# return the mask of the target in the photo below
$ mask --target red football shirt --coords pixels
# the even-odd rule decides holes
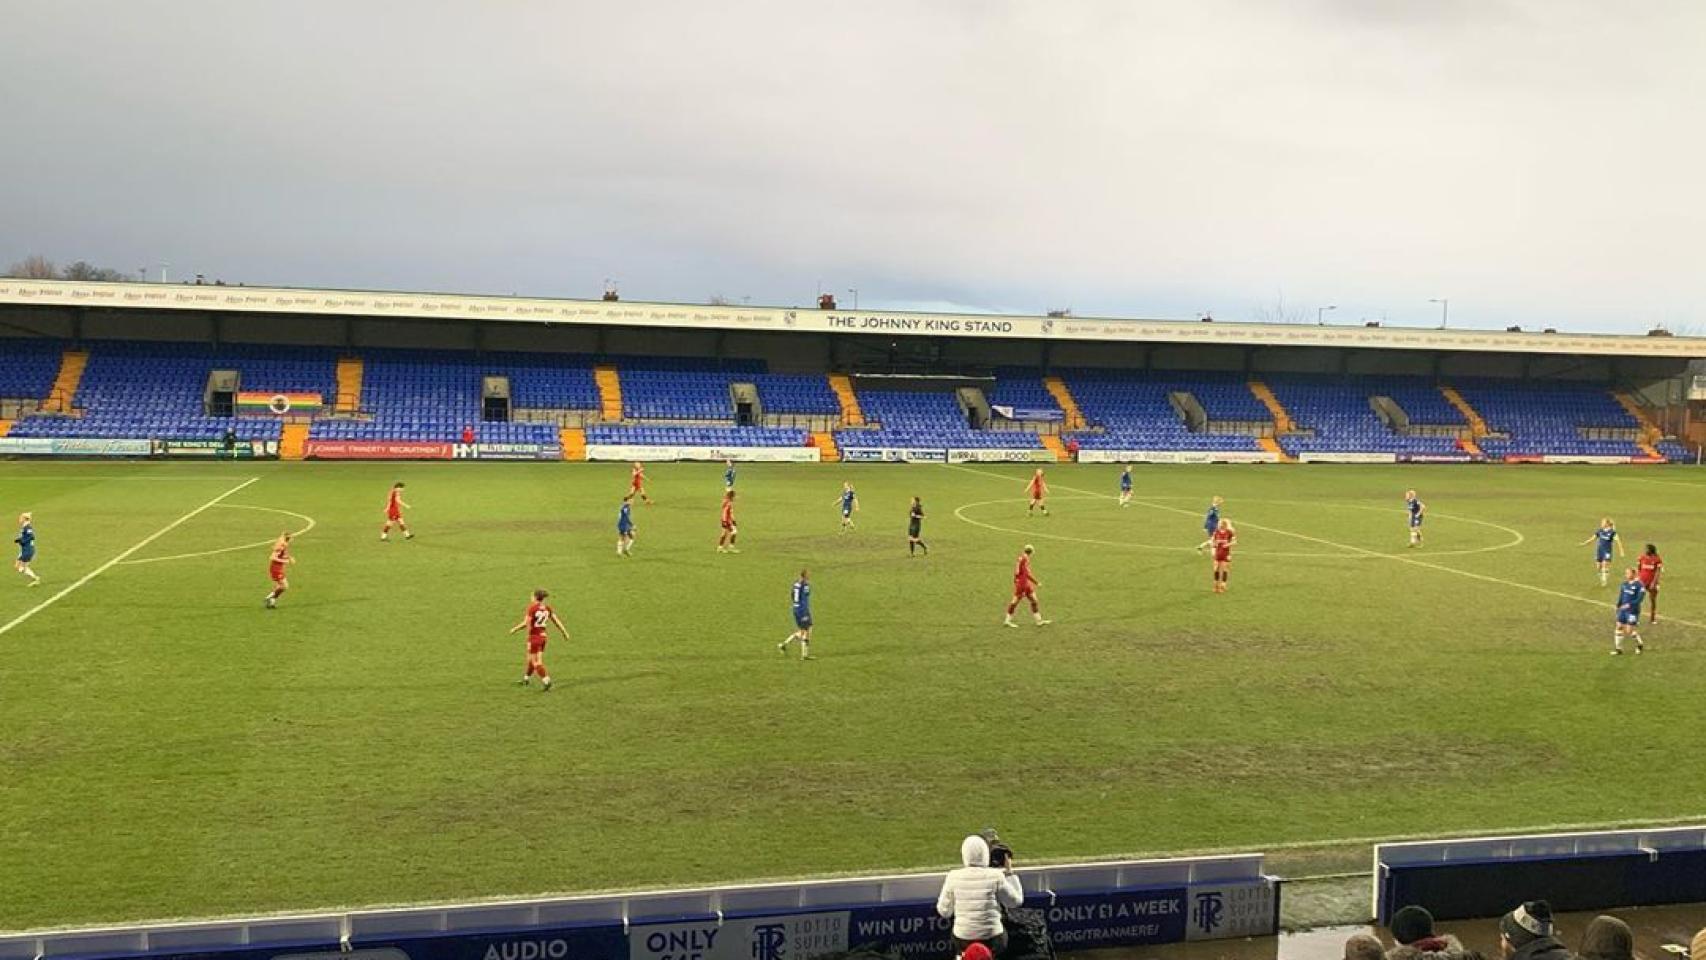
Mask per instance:
[[[1638,559],[1637,563],[1639,580],[1650,588],[1661,571],[1663,563],[1662,557],[1655,555],[1642,554]]]
[[[1021,586],[1028,585],[1032,580],[1029,555],[1021,554],[1018,559],[1014,576],[1015,584]]]
[[[1042,477],[1038,476],[1034,476],[1030,482],[1029,487],[1032,497],[1038,497],[1045,493],[1047,488],[1046,483]]]
[[[1217,529],[1212,536],[1213,547],[1217,555],[1229,555],[1235,535],[1234,531],[1227,529]]]
[[[530,639],[538,638],[542,639],[546,637],[553,613],[552,608],[547,604],[540,602],[534,602],[528,606],[526,614],[528,625],[528,634]]]
[[[725,524],[732,524],[734,520],[732,500],[726,500],[722,502],[721,515],[721,521]]]
[[[396,488],[392,488],[389,492],[387,508],[389,512],[399,512],[401,508],[400,499],[400,490]]]

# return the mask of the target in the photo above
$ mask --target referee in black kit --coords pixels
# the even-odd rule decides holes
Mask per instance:
[[[914,495],[911,502],[909,514],[909,556],[915,556],[918,549],[922,548],[927,557],[929,550],[928,546],[921,538],[921,532],[924,513],[920,498]]]

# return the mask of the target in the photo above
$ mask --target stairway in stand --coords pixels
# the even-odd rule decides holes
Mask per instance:
[[[282,425],[279,452],[280,460],[302,460],[305,456],[307,442],[311,426],[307,423],[290,422]]]
[[[0,419],[0,438],[7,436],[15,421],[8,419]]]
[[[1043,379],[1044,386],[1060,405],[1064,414],[1063,431],[1068,432],[1083,430],[1087,424],[1066,383],[1059,376],[1048,376]]]
[[[348,356],[339,359],[336,366],[337,395],[333,407],[335,414],[353,414],[359,412],[364,378],[364,364],[362,358],[355,356]]]
[[[1265,382],[1253,379],[1248,382],[1248,387],[1252,393],[1269,411],[1275,424],[1275,433],[1282,436],[1295,431],[1295,423],[1291,416]]]
[[[839,462],[840,458],[838,446],[832,432],[825,431],[823,432],[815,432],[811,435],[814,443],[820,451],[820,458],[822,462]]]
[[[567,461],[584,461],[586,457],[586,437],[584,429],[576,427],[562,427],[559,432],[560,441],[563,459]]]
[[[1476,439],[1486,436],[1489,432],[1489,428],[1484,419],[1454,387],[1442,384],[1439,388],[1441,395],[1464,416],[1466,422],[1470,428],[1471,436]]]
[[[1053,434],[1040,434],[1039,437],[1044,447],[1051,451],[1057,461],[1066,462],[1072,460],[1072,455],[1065,447],[1059,435]]]
[[[1618,402],[1639,424],[1640,432],[1636,443],[1645,455],[1657,459],[1665,459],[1656,447],[1656,443],[1663,438],[1663,431],[1653,419],[1648,411],[1639,404],[1631,394],[1623,391],[1612,391],[1612,395]]]
[[[41,405],[41,411],[47,413],[67,414],[72,411],[76,393],[88,362],[88,352],[80,350],[65,350],[62,355],[61,366],[48,396]]]
[[[1258,443],[1264,450],[1273,454],[1278,458],[1279,462],[1288,463],[1296,462],[1296,458],[1287,453],[1276,438],[1270,436],[1258,437]]]
[[[600,365],[595,368],[595,380],[600,393],[602,418],[606,422],[620,422],[623,417],[623,406],[620,376],[616,368],[611,365]]]
[[[843,426],[863,426],[865,422],[859,403],[848,376],[843,374],[829,374],[828,379],[829,385],[836,395],[841,407]]]

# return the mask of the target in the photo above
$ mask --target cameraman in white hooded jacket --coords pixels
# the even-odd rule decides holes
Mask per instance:
[[[937,903],[938,913],[945,918],[952,918],[955,955],[962,953],[971,942],[983,942],[997,957],[1005,950],[1008,938],[1001,919],[1001,907],[1016,908],[1022,904],[1023,894],[1020,878],[1014,874],[1011,857],[1004,869],[990,866],[990,847],[982,836],[972,835],[965,838],[961,847],[962,867],[947,873]]]

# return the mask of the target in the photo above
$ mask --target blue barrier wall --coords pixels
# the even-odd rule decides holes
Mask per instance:
[[[1501,915],[1523,900],[1547,899],[1557,911],[1577,911],[1706,901],[1706,827],[1468,839],[1383,845],[1375,849],[1375,916],[1383,926],[1397,909],[1410,904],[1422,905],[1441,920],[1484,918]]]
[[[867,945],[896,949],[907,957],[949,958],[951,922],[937,916],[934,903],[943,875],[931,874],[426,908],[0,936],[0,960],[114,960],[129,957],[195,960],[799,960]],[[1280,883],[1264,875],[1261,855],[1134,861],[1019,870],[1027,892],[1024,908],[1046,919],[1056,949],[1090,949],[1273,934],[1278,928]]]

